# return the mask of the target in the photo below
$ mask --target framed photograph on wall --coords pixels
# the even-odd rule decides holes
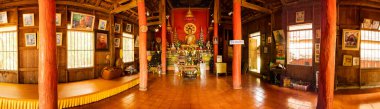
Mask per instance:
[[[29,13],[27,14],[23,14],[23,26],[34,26],[34,14],[33,13]]]
[[[360,58],[358,57],[353,57],[353,66],[359,66],[360,64]]]
[[[132,24],[128,24],[130,23],[126,24],[126,30],[125,28],[126,32],[130,32],[128,33],[132,32]]]
[[[56,21],[55,22],[56,26],[61,26],[61,13],[56,13]]]
[[[378,29],[380,24],[380,21],[373,21],[372,25],[372,29]]]
[[[345,50],[359,50],[360,44],[360,30],[353,30],[347,29],[343,29],[342,45],[342,49]]]
[[[135,39],[135,47],[139,47],[139,36],[137,35]]]
[[[317,29],[315,35],[316,33],[315,37],[318,39],[322,38],[321,37],[321,29]]]
[[[108,44],[109,40],[108,35],[106,32],[98,32],[96,33],[95,42],[95,46],[96,50],[108,50],[109,46]]]
[[[36,33],[25,33],[25,46],[28,47],[36,46],[37,44],[37,38]]]
[[[305,19],[305,11],[298,11],[300,12],[296,12],[296,23],[303,23]]]
[[[366,17],[363,21],[362,26],[362,28],[367,29],[371,29],[372,27],[372,19],[366,19]]]
[[[351,60],[353,59],[352,56],[353,55],[344,55],[343,58],[343,66],[352,66],[353,61]]]
[[[71,15],[71,28],[74,29],[79,30],[83,30],[92,31],[94,26],[95,16],[93,15],[86,14],[74,12],[72,12]]]
[[[114,38],[114,44],[115,48],[119,48],[120,46],[120,38]]]
[[[98,28],[100,30],[106,30],[107,21],[102,19],[99,19],[99,23]]]
[[[0,12],[0,24],[3,24],[8,23],[7,15],[7,11],[3,11],[5,12]]]
[[[117,23],[115,23],[115,29],[114,30],[116,33],[120,33],[120,29],[121,25]]]
[[[62,32],[56,32],[56,40],[57,46],[62,46],[62,42],[63,38],[62,36]]]

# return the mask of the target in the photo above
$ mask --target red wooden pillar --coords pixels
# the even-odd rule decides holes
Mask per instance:
[[[167,44],[166,33],[167,35],[166,31],[167,33],[166,26],[166,5],[165,1],[167,0],[161,0],[161,6],[162,10],[161,15],[161,19],[162,25],[161,23],[162,28],[162,32],[161,30],[162,36],[161,34],[162,38],[162,47],[161,47],[162,49],[161,60],[162,74],[166,74],[166,56]]]
[[[147,63],[147,50],[146,46],[147,40],[147,33],[148,29],[146,21],[146,13],[144,0],[137,0],[138,9],[139,27],[139,54],[140,72],[140,82],[139,87],[140,85],[140,91],[146,91],[147,89],[148,73],[147,68],[148,70]]]
[[[325,49],[321,49],[320,70],[318,88],[319,88],[318,95],[318,99],[317,108],[320,109],[332,109],[333,107],[334,86],[335,62],[336,37],[336,23],[337,15],[336,4],[337,6],[336,0],[321,0],[322,9],[321,14],[321,48]]]
[[[218,38],[218,21],[219,5],[219,0],[214,0],[214,17],[213,15],[214,21],[214,38]],[[217,61],[218,51],[218,44],[216,43],[214,43],[214,63],[218,62]]]
[[[236,89],[241,89],[241,63],[242,49],[241,45],[233,45],[233,60],[232,67],[233,73],[232,71],[233,81],[233,88]],[[233,39],[236,40],[242,40],[241,19],[241,0],[234,0],[233,3]]]
[[[55,0],[38,0],[39,10],[39,38],[39,46],[38,77],[38,84],[39,106],[40,109],[58,109],[57,100],[58,102],[57,93],[57,73],[56,50],[56,30],[55,23],[56,7]]]

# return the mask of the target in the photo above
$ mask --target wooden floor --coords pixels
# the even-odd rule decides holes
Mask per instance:
[[[186,79],[173,75],[167,74],[169,75],[150,75],[149,82],[149,87],[147,92],[142,92],[138,90],[138,86],[114,96],[98,102],[73,108],[76,109],[133,109],[137,108],[144,109],[316,109],[317,95],[315,92],[307,92],[290,89],[276,86],[265,83],[258,78],[248,74],[242,76],[243,89],[239,90],[233,90],[232,85],[231,76],[221,76],[217,77],[212,74],[202,78],[192,79]],[[372,89],[370,90],[342,90],[335,92],[334,107],[337,109],[380,109],[380,89]]]
[[[76,82],[64,83],[58,85],[58,97],[59,99],[80,96],[94,93],[99,92],[110,89],[115,87],[120,86],[137,78],[139,78],[138,77],[137,73],[136,75],[126,76],[113,80],[95,79]],[[34,99],[38,100],[38,85],[36,84],[16,84],[4,83],[0,83],[0,98],[19,99],[29,99],[33,100]]]

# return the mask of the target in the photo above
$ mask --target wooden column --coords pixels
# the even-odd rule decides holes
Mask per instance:
[[[162,36],[162,47],[161,47],[162,49],[161,60],[162,74],[166,74],[166,56],[167,44],[166,33],[167,35],[166,31],[167,33],[166,26],[166,5],[165,1],[167,0],[161,0],[161,9],[162,7],[161,12],[162,10],[161,15],[161,19],[162,25],[161,23],[162,30],[161,28],[162,32],[161,30]]]
[[[219,6],[219,0],[214,0],[214,12],[213,16],[214,22],[214,36],[212,37],[217,38],[218,38],[218,23],[219,19],[218,21]],[[218,62],[217,61],[218,51],[218,44],[215,44],[214,42],[214,63]]]
[[[241,63],[242,49],[241,45],[233,45],[233,60],[232,67],[233,73],[232,71],[233,81],[233,88],[236,89],[241,89]],[[242,40],[241,19],[241,0],[234,0],[233,3],[233,39],[236,40]]]
[[[138,9],[139,27],[139,53],[140,71],[140,82],[139,87],[140,85],[140,91],[146,91],[147,89],[147,85],[148,73],[147,68],[148,70],[147,63],[147,46],[146,48],[147,40],[147,33],[146,33],[148,30],[146,17],[145,2],[144,0],[137,0]]]
[[[335,66],[335,60],[336,38],[336,18],[337,20],[336,5],[337,5],[336,0],[321,0],[322,9],[321,14],[321,48],[324,48],[319,52],[321,52],[320,63],[320,71],[318,83],[318,89],[319,87],[318,95],[318,99],[317,108],[320,109],[332,109],[333,107],[334,86]]]
[[[56,52],[57,54],[56,47],[56,28],[55,23],[56,7],[55,0],[38,0],[39,12],[39,38],[39,45],[38,43],[39,48],[38,75],[38,84],[39,106],[40,109],[58,109],[57,100],[58,102],[57,93],[57,71]]]

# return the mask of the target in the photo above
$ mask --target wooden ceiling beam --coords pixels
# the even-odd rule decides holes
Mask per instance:
[[[168,6],[169,4],[170,9],[173,9],[173,6],[170,0],[167,0]]]
[[[73,6],[82,7],[95,10],[98,11],[106,13],[110,13],[110,10],[96,6],[87,4],[80,3],[71,1],[56,1],[56,4],[59,5],[69,5]]]
[[[124,11],[128,10],[137,6],[137,4],[136,0],[132,0],[130,3],[120,6],[111,11],[111,13],[116,14],[121,12]]]
[[[160,19],[159,18],[161,17],[159,16],[149,16],[151,17],[147,17],[148,22],[150,20]]]
[[[97,0],[96,4],[95,5],[95,6],[99,6],[102,0]]]
[[[286,6],[286,1],[284,0],[280,0],[282,5],[285,6]]]
[[[245,1],[242,1],[242,6],[247,8],[252,9],[257,11],[266,13],[271,14],[272,12],[272,10],[266,8],[253,4],[249,3]]]
[[[148,22],[147,25],[148,26],[160,25],[162,23],[159,21],[155,21],[157,22]]]
[[[127,2],[131,0],[119,0],[118,3],[118,4],[122,4]]]

